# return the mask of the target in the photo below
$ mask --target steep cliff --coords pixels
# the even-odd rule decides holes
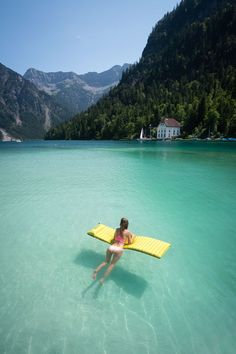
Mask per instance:
[[[38,90],[34,84],[25,79],[20,75],[1,64],[0,65],[0,129],[2,133],[0,139],[8,136],[13,139],[18,138],[23,139],[42,138],[49,129],[70,117],[69,113],[66,109],[55,103],[54,99],[45,93]]]
[[[72,115],[85,110],[90,106],[98,101],[104,94],[108,93],[111,88],[118,84],[124,71],[131,65],[125,63],[123,66],[117,65],[106,71],[99,73],[95,72],[91,72],[81,75],[79,75],[73,72],[52,72],[46,73],[32,68],[27,70],[23,77],[32,82],[40,89],[54,97],[56,102],[67,109]]]

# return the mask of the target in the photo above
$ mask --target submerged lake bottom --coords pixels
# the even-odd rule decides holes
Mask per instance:
[[[235,142],[178,141],[174,142],[102,141],[34,141],[20,143],[0,143],[0,308],[0,353],[11,354],[31,353],[36,354],[46,353],[81,354],[91,353],[180,354],[234,354],[236,346],[235,332],[236,324],[236,214],[236,146]],[[104,260],[107,244],[86,235],[87,231],[100,222],[115,228],[123,216],[129,218],[129,230],[135,234],[148,236],[172,243],[171,247],[160,260],[135,251],[126,250],[103,286],[99,285],[100,273],[95,281],[91,278],[93,270]]]

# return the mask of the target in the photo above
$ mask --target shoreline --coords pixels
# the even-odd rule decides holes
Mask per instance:
[[[229,142],[236,142],[236,138],[225,138],[219,139],[221,138],[213,139],[202,139],[198,138],[192,139],[185,138],[169,139],[120,139],[79,139],[57,140],[51,139],[53,140],[45,139],[28,139],[22,140],[14,138],[8,137],[3,140],[0,140],[0,143],[13,143],[34,142],[43,142],[41,141],[48,142],[54,142],[58,141],[65,142],[79,141],[77,142],[87,141],[102,142],[107,141],[128,142],[132,142],[136,141],[138,143],[151,143],[156,142],[161,143],[166,142],[164,143],[183,142],[209,142],[207,143],[222,142],[226,143]]]

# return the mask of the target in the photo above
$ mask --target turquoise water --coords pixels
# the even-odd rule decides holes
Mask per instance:
[[[0,143],[0,353],[13,354],[29,353],[34,354],[48,353],[145,354],[167,353],[192,354],[226,354],[235,353],[236,343],[236,212],[236,143],[218,142],[49,142]],[[130,219],[130,230],[138,234],[149,235],[172,243],[172,247],[161,260],[136,252],[126,251],[103,287],[91,279],[92,270],[103,260],[107,245],[86,235],[86,231],[100,221],[116,228],[122,215]]]

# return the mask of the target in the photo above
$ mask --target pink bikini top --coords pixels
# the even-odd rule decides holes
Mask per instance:
[[[125,243],[125,239],[119,234],[115,237],[115,241],[116,241],[123,244]]]

